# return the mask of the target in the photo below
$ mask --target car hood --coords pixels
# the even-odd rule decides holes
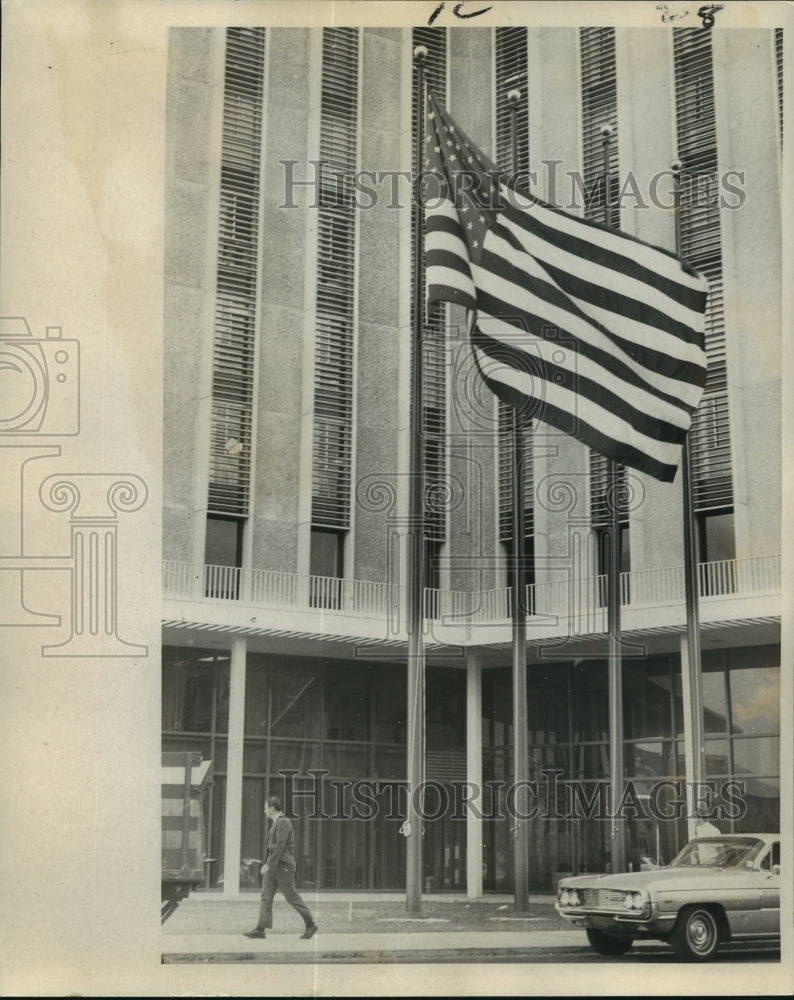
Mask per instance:
[[[715,867],[705,867],[679,868],[671,867],[645,871],[611,874],[571,876],[560,881],[560,888],[565,887],[611,889],[629,891],[635,891],[652,888],[664,889],[674,883],[679,886],[686,882],[697,883],[704,879],[742,877],[752,873],[735,869],[721,870]]]

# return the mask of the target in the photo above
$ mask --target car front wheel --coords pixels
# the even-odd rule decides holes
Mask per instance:
[[[588,929],[586,932],[589,943],[595,951],[602,955],[621,955],[626,953],[631,947],[633,943],[633,939],[629,937],[619,937],[594,929]]]
[[[673,950],[679,960],[700,962],[711,960],[716,954],[720,941],[720,931],[716,916],[710,909],[702,906],[690,906],[681,911],[670,939]]]

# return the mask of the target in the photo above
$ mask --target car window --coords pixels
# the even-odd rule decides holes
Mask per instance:
[[[771,872],[772,868],[780,865],[780,842],[774,842],[770,849],[765,855],[761,861],[759,868],[764,871]]]

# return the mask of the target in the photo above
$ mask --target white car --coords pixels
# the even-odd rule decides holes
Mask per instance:
[[[585,929],[590,945],[601,955],[618,955],[627,952],[635,939],[656,939],[669,942],[679,960],[706,961],[714,957],[721,943],[732,941],[775,941],[780,939],[780,834],[757,834],[732,834],[697,838],[689,843],[668,866],[646,871],[569,877],[560,881],[555,906],[560,915],[574,926]]]

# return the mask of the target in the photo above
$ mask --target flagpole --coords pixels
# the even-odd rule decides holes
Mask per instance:
[[[705,768],[703,734],[703,706],[702,673],[699,617],[699,591],[698,564],[696,555],[697,531],[692,492],[690,433],[687,433],[682,450],[682,472],[684,551],[685,602],[687,633],[687,664],[691,738],[692,742],[692,780],[695,788],[699,787],[705,776]],[[682,246],[680,203],[680,176],[682,165],[679,160],[672,163],[676,254],[681,260]],[[691,790],[688,799],[690,817],[694,811]]]
[[[625,828],[623,819],[617,815],[617,807],[623,797],[623,722],[622,699],[622,665],[620,643],[620,624],[621,593],[620,582],[621,548],[618,463],[609,457],[606,496],[610,520],[608,532],[609,545],[607,563],[608,673],[610,763],[610,785],[612,792],[610,855],[612,873],[626,870]],[[610,188],[610,147],[613,128],[608,122],[602,125],[605,218],[606,228],[611,228],[612,218]]]
[[[513,715],[514,775],[516,794],[513,798],[516,814],[513,820],[514,846],[514,905],[516,913],[526,913],[528,909],[528,875],[529,837],[528,820],[520,817],[527,814],[519,792],[528,788],[529,769],[528,736],[525,574],[526,552],[524,475],[526,428],[525,416],[521,408],[512,408],[512,526],[511,611],[513,631],[512,659],[513,663]],[[520,91],[512,88],[507,95],[510,111],[510,130],[512,169],[514,174],[519,170],[516,129],[516,114]]]
[[[410,422],[410,476],[406,585],[407,593],[407,767],[408,789],[407,818],[403,830],[406,840],[406,907],[409,912],[421,912],[423,863],[421,814],[417,811],[419,791],[424,780],[425,705],[425,659],[423,639],[424,567],[424,465],[422,428],[423,378],[422,344],[424,317],[422,269],[423,253],[423,210],[417,204],[414,217],[414,240],[413,365]],[[428,49],[418,45],[414,50],[417,101],[416,176],[421,173],[424,144],[424,118],[426,111],[424,64]]]

